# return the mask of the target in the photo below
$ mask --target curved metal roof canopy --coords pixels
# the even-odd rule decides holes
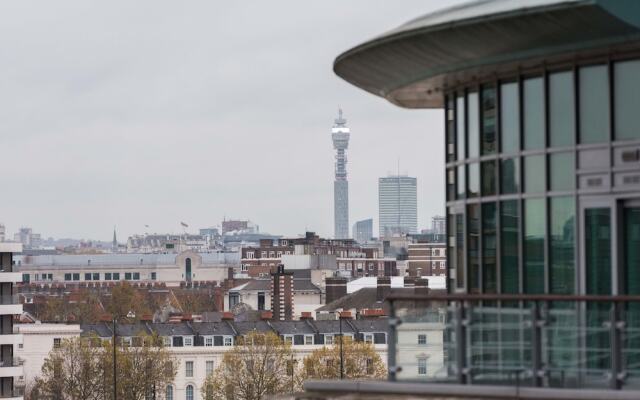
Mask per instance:
[[[448,9],[421,17],[383,35],[349,50],[337,57],[334,63],[335,73],[352,84],[402,107],[413,108],[439,108],[443,106],[442,90],[448,85],[529,65],[542,60],[575,59],[599,49],[611,49],[631,43],[640,43],[640,0],[483,0]]]

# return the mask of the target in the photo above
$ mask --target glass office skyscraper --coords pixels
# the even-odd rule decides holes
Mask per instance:
[[[379,233],[380,237],[391,236],[395,234],[413,234],[417,233],[417,179],[412,177],[397,175],[379,178]]]

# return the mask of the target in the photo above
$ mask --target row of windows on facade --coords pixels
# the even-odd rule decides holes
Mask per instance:
[[[463,288],[467,287],[471,293],[521,293],[539,294],[545,292],[545,279],[549,281],[549,292],[559,294],[574,294],[575,282],[575,220],[576,216],[575,196],[558,196],[548,198],[536,198],[521,200],[511,200],[467,205],[464,212],[456,212],[454,208],[450,208],[449,221],[449,242],[451,246],[449,264],[456,272],[456,287]],[[523,268],[522,273],[523,288],[520,288],[521,277],[519,269],[520,243],[522,243]],[[500,258],[501,274],[497,274],[497,263]],[[549,276],[545,277],[545,265],[549,266]],[[545,263],[545,249],[548,249],[548,262]],[[465,274],[465,256],[467,264],[467,274]],[[500,253],[496,250],[500,241]],[[522,232],[520,228],[520,219],[522,219]],[[500,282],[496,281],[500,275]]]
[[[466,229],[464,212],[456,214],[452,207],[449,217],[450,224],[451,264],[455,268],[456,286],[461,289],[467,288],[472,293],[521,293],[538,294],[548,292],[555,294],[572,294],[576,292],[576,271],[575,256],[578,237],[576,233],[576,204],[574,196],[556,196],[554,197],[472,204],[466,205]],[[617,289],[619,294],[640,294],[640,253],[637,249],[640,244],[640,206],[624,206],[618,214],[607,207],[588,208],[584,210],[585,283],[585,294],[608,295],[613,294],[612,263],[613,254],[618,251],[620,284]],[[612,244],[613,230],[612,215],[619,215],[621,231],[618,241],[620,246]],[[499,260],[501,270],[499,275],[497,270]],[[466,256],[467,266],[466,272],[464,266]],[[522,256],[522,271],[519,267]]]
[[[285,251],[284,253],[281,251],[272,251],[266,252],[268,251],[261,251],[260,256],[262,258],[281,258],[283,254],[287,255],[291,255],[293,253],[290,251]],[[245,253],[246,258],[250,259],[254,259],[255,257],[255,252],[251,251],[249,251]]]
[[[83,276],[85,281],[98,281],[102,280],[109,281],[118,281],[122,279],[127,280],[140,280],[141,276],[139,272],[127,272],[123,273],[113,272],[109,272],[105,273],[64,273],[64,281],[80,281],[81,276]],[[53,281],[53,274],[46,274],[34,274],[34,281]],[[157,280],[157,272],[152,272],[148,275],[150,280]],[[31,277],[30,274],[23,274],[23,282],[29,282]],[[100,279],[102,275],[103,279]]]
[[[163,336],[162,338],[164,347],[184,347],[203,346],[207,347],[220,346],[233,346],[234,342],[233,336],[227,335],[195,336],[182,335],[180,336]],[[281,336],[285,344],[296,345],[333,345],[336,337],[340,334],[322,334],[318,335],[310,334],[283,334]],[[362,333],[360,339],[366,343],[377,344],[386,344],[386,333]],[[121,343],[124,347],[131,347],[134,341],[133,337],[120,337]],[[352,333],[343,333],[344,337],[355,341],[355,335]],[[54,347],[60,347],[60,339],[54,339]]]
[[[640,73],[640,60],[613,62],[611,74],[608,65],[591,65],[567,71],[552,72],[545,76],[529,77],[519,82],[509,81],[487,84],[448,95],[446,103],[447,133],[447,162],[501,153],[506,154],[526,150],[542,149],[546,147],[570,147],[577,143],[586,144],[606,143],[612,138],[616,140],[640,139],[640,132],[637,128],[638,111],[640,111],[640,80],[636,79]],[[609,99],[614,103],[610,108]]]
[[[281,258],[283,254],[288,255],[294,254],[290,251],[284,251],[286,252],[278,251],[260,251],[260,258]],[[359,251],[338,251],[337,256],[341,258],[346,258],[351,257],[356,258],[360,258],[365,256],[365,254]],[[256,252],[251,251],[245,252],[245,258],[250,259],[255,259]],[[327,254],[332,254],[332,252],[328,252]]]
[[[195,396],[194,391],[195,393],[194,386],[190,384],[185,387],[185,400],[194,400]],[[172,385],[168,385],[166,389],[166,391],[165,396],[166,400],[174,400],[174,388]]]
[[[458,166],[447,170],[447,201],[484,196],[507,195],[521,193],[543,193],[547,191],[560,193],[573,191],[576,187],[575,156],[573,152],[560,152],[546,155],[542,154],[496,160],[491,160]]]
[[[430,263],[430,268],[439,269],[437,268],[444,269],[446,268],[446,262],[437,262],[431,261],[433,262],[426,261]],[[420,260],[420,262],[425,262],[422,260]],[[418,268],[419,271],[422,268]]]

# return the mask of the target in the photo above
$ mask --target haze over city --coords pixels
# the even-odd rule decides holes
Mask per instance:
[[[63,1],[40,3],[27,1],[0,3],[0,51],[5,62],[0,63],[0,114],[4,168],[12,172],[2,179],[13,195],[0,197],[1,220],[9,233],[28,225],[46,236],[110,240],[114,224],[122,238],[145,231],[176,232],[184,220],[195,228],[218,224],[224,218],[249,218],[265,231],[292,236],[311,229],[325,236],[333,235],[333,156],[330,132],[338,107],[342,107],[352,133],[349,151],[350,221],[377,216],[377,178],[397,170],[418,178],[418,227],[427,227],[432,215],[444,214],[442,110],[414,111],[396,108],[336,78],[330,65],[335,55],[417,15],[449,5],[449,1],[407,1],[402,3],[375,1],[304,3],[292,1],[240,3],[194,2],[187,7],[170,2],[108,2]]]

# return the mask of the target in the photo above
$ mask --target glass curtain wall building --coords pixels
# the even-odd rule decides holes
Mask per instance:
[[[575,1],[528,0],[475,2],[423,17],[340,55],[333,66],[337,74],[352,83],[406,108],[443,108],[445,113],[446,194],[450,292],[476,293],[640,294],[638,241],[640,197],[640,1]],[[587,21],[592,29],[587,33],[583,27]],[[552,18],[562,18],[562,23],[554,24]]]
[[[379,238],[390,237],[394,235],[405,234],[417,234],[417,179],[414,177],[399,175],[394,176],[380,177],[378,181],[379,207]]]
[[[349,82],[402,107],[443,109],[448,252],[448,289],[451,294],[485,295],[640,295],[640,2],[627,0],[496,0],[473,2],[424,16],[339,55],[334,64],[335,73]],[[559,344],[544,354],[545,385],[563,384],[570,379],[562,369],[575,365],[580,356],[582,371],[606,371],[614,362],[596,352],[608,352],[610,341],[591,329],[601,329],[609,313],[595,304],[583,306],[555,302],[542,318],[557,330],[545,330],[544,343]],[[485,350],[511,334],[500,330],[488,332],[480,329],[467,345],[480,351],[468,360],[472,367],[520,365],[532,357],[527,335],[513,339],[517,347]],[[481,321],[521,324],[528,319],[517,313],[498,311],[493,315],[477,315]],[[640,354],[625,353],[626,377],[640,374]],[[640,307],[633,303],[626,307],[627,327],[640,327]],[[585,335],[571,335],[581,324],[587,327]],[[562,383],[554,383],[554,372],[562,372]],[[629,335],[625,346],[640,347]],[[562,323],[574,327],[563,332]]]

